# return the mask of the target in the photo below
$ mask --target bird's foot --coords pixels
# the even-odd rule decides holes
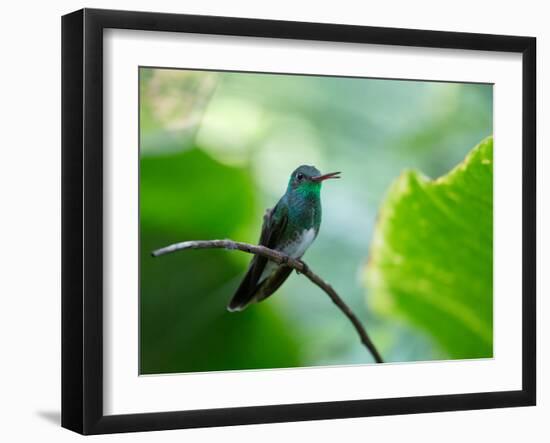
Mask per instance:
[[[280,264],[283,265],[283,266],[288,264],[289,257],[285,255],[286,256],[282,256],[281,259]]]
[[[299,260],[299,261],[302,266],[302,270],[300,271],[296,270],[296,273],[299,274],[305,274],[309,272],[309,268],[305,262],[301,260]]]

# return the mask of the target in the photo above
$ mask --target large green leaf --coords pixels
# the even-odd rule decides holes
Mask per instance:
[[[452,358],[474,358],[491,357],[493,350],[493,217],[492,165],[493,141],[490,136],[473,149],[462,163],[446,175],[433,181],[414,171],[405,171],[392,185],[380,211],[366,274],[372,308],[390,321],[401,318],[423,330]]]

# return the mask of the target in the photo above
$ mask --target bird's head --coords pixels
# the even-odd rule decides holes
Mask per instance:
[[[297,191],[301,193],[319,192],[320,190],[321,184],[324,180],[340,178],[340,172],[334,172],[325,174],[321,174],[319,170],[313,166],[306,165],[302,165],[295,169],[292,173],[289,180],[288,187],[288,191]]]

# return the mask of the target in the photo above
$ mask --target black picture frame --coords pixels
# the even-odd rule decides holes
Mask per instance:
[[[83,434],[93,434],[296,421],[535,405],[536,393],[536,117],[536,38],[526,37],[402,29],[205,16],[84,9],[63,16],[62,21],[62,426]],[[118,415],[103,415],[103,270],[103,31],[109,28],[321,41],[510,52],[522,54],[523,73],[522,124],[523,179],[522,356],[522,389],[516,391],[476,393],[265,406]]]

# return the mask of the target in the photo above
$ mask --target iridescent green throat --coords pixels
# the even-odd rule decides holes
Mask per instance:
[[[321,184],[313,182],[304,182],[297,186],[290,184],[285,195],[285,202],[288,206],[289,216],[289,225],[294,229],[299,230],[313,228],[318,231],[321,221],[321,201],[320,196]]]

